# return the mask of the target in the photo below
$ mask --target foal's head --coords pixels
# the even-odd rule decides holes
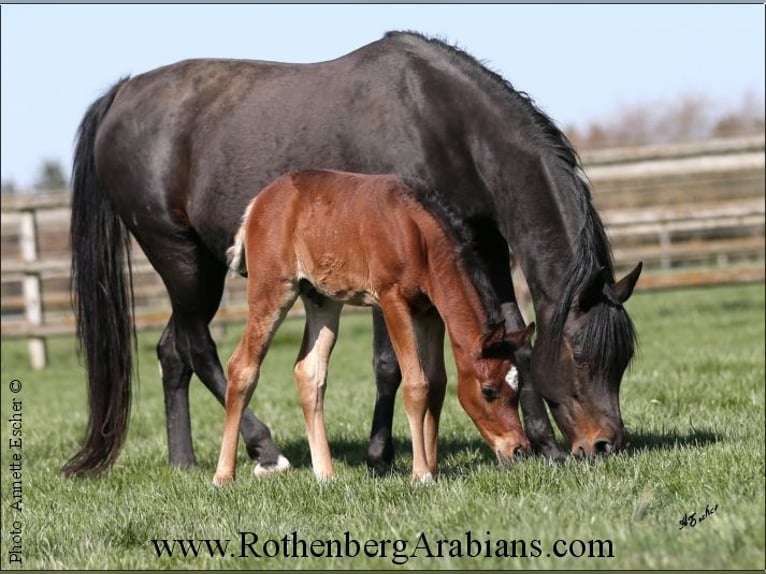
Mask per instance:
[[[515,357],[516,353],[528,340],[534,331],[536,325],[532,323],[524,330],[507,333],[500,324],[483,337],[480,350],[474,358],[474,372],[464,374],[458,386],[458,396],[461,404],[474,422],[481,434],[493,450],[501,464],[508,465],[516,455],[527,454],[530,448],[529,442],[521,424],[518,411],[519,391]]]

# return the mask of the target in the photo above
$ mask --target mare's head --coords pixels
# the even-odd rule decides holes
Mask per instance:
[[[474,422],[480,433],[495,453],[501,464],[508,465],[515,456],[528,453],[530,448],[529,442],[521,424],[518,409],[519,393],[517,372],[514,359],[515,353],[528,341],[536,326],[532,323],[524,330],[507,333],[502,326],[498,326],[488,332],[482,339],[480,350],[474,358],[472,373],[463,373],[458,384],[458,395],[461,405]]]
[[[531,367],[536,389],[548,402],[554,419],[569,441],[573,455],[590,457],[619,451],[626,446],[626,435],[620,409],[619,394],[622,377],[634,354],[635,346],[635,332],[631,321],[622,305],[631,295],[641,270],[640,262],[635,269],[618,282],[610,281],[611,273],[606,267],[597,267],[572,284],[569,297],[565,297],[564,306],[558,309],[545,333],[539,337],[533,350]]]

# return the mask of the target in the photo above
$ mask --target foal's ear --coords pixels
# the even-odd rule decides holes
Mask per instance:
[[[481,347],[484,355],[486,355],[488,351],[495,348],[499,345],[503,344],[505,336],[505,331],[503,323],[498,323],[488,332],[483,335],[481,342]]]
[[[481,355],[485,358],[507,357],[511,353],[515,351],[526,343],[535,331],[535,323],[533,322],[524,329],[516,331],[506,332],[503,325],[499,325],[483,337]]]
[[[611,286],[611,289],[616,298],[622,303],[628,300],[632,293],[642,270],[642,262],[639,262],[635,268],[618,282]]]
[[[505,335],[505,341],[510,344],[511,347],[514,351],[522,346],[531,338],[535,331],[536,326],[534,322],[531,322],[525,329],[510,332]]]

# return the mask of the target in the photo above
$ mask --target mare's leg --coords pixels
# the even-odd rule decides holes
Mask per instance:
[[[417,317],[415,323],[418,346],[429,387],[428,402],[424,424],[425,450],[429,470],[435,479],[438,474],[438,432],[440,415],[445,396],[447,381],[444,358],[444,341],[445,329],[444,324],[436,309],[432,308],[425,313]]]
[[[508,244],[493,222],[484,219],[469,222],[477,245],[477,251],[485,263],[491,283],[501,302],[501,309],[505,320],[506,330],[519,330],[526,327],[524,320],[517,303],[513,285]],[[536,390],[531,375],[531,346],[529,342],[515,353],[520,383],[520,403],[524,418],[524,426],[531,445],[534,450],[554,459],[564,458],[565,454],[557,442],[542,398]]]
[[[394,450],[392,436],[392,430],[396,393],[401,382],[402,377],[398,362],[390,339],[382,313],[379,309],[373,309],[373,366],[377,391],[369,446],[366,460],[368,468],[374,473],[385,473],[390,471],[394,458]]]
[[[224,286],[226,268],[191,238],[179,232],[169,237],[147,237],[144,232],[139,239],[148,257],[163,278],[173,306],[173,314],[158,346],[158,355],[162,369],[163,388],[165,396],[169,443],[170,463],[183,466],[194,463],[189,416],[188,388],[191,375],[193,371],[223,406],[226,389],[226,380],[216,347],[209,330],[209,324],[219,306]],[[280,469],[290,466],[272,440],[270,430],[248,410],[243,417],[241,430],[249,456],[261,459],[257,468]]]
[[[535,389],[531,376],[531,356],[532,348],[530,343],[526,342],[523,347],[515,352],[515,358],[519,376],[520,388],[519,400],[524,419],[524,427],[533,450],[553,460],[560,460],[566,457],[566,453],[561,449],[555,438],[554,432],[542,397]],[[518,308],[515,303],[511,305],[503,305],[503,312],[507,331],[521,330],[526,326]]]
[[[258,280],[269,273],[261,273],[250,277],[248,288],[248,319],[244,333],[228,364],[228,382],[225,399],[226,411],[226,419],[217,468],[213,482],[217,485],[227,484],[235,478],[237,442],[243,414],[257,385],[260,367],[272,338],[297,296],[297,290],[295,285],[280,278]]]
[[[162,335],[157,347],[157,352],[163,384],[169,456],[169,461],[172,466],[187,467],[197,466],[197,462],[194,453],[191,435],[191,426],[189,406],[189,384],[192,373],[191,367],[183,360],[176,346],[176,331],[177,327],[174,315],[172,315]]]
[[[428,380],[419,358],[416,330],[408,303],[396,293],[392,291],[381,295],[380,303],[391,340],[403,374],[404,398],[404,405],[411,432],[413,459],[412,480],[424,483],[432,482],[433,478],[427,461],[424,430],[425,418],[429,403],[429,391]]]
[[[315,294],[312,296],[302,295],[306,316],[306,324],[302,343],[294,369],[296,381],[304,415],[314,474],[320,480],[332,479],[333,475],[331,456],[324,421],[323,403],[326,387],[328,362],[338,334],[339,318],[343,304]]]
[[[561,460],[567,455],[558,444],[542,397],[536,390],[531,375],[531,360],[532,346],[528,340],[523,346],[515,352],[515,360],[519,376],[519,386],[520,390],[519,401],[524,418],[524,427],[533,450],[553,460]],[[501,305],[507,331],[514,331],[524,329],[526,325],[518,306],[515,301]]]

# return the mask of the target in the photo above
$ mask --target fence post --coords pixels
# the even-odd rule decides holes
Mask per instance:
[[[41,280],[40,273],[34,269],[28,269],[24,272],[23,291],[26,319],[31,329],[42,324],[43,318]],[[20,245],[22,262],[33,263],[38,260],[38,253],[36,219],[36,213],[33,208],[21,211],[20,232]],[[47,364],[47,351],[45,337],[31,335],[28,340],[28,347],[31,365],[33,369],[38,370],[44,369]]]
[[[659,233],[660,259],[660,267],[664,270],[670,269],[672,261],[672,257],[669,249],[671,245],[671,240],[669,231],[663,228]]]

